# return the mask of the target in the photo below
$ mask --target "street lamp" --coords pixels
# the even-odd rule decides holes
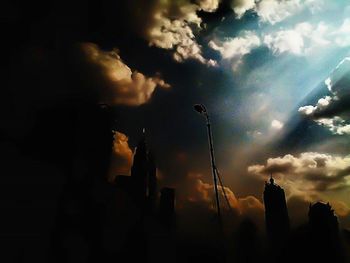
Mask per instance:
[[[218,217],[220,226],[221,226],[221,214],[219,201],[219,197],[217,183],[217,178],[218,178],[214,155],[213,142],[210,122],[209,115],[206,108],[203,104],[195,104],[194,107],[195,111],[196,111],[200,114],[206,118],[207,126],[208,140],[210,153],[211,163],[212,173],[214,184],[215,193],[217,210]]]

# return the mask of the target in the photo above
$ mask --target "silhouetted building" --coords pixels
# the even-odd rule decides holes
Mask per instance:
[[[153,154],[148,150],[146,143],[145,132],[143,135],[136,148],[131,169],[131,175],[128,180],[127,176],[118,178],[118,176],[115,181],[117,187],[127,187],[126,192],[129,192],[135,203],[139,208],[145,212],[149,212],[151,213],[155,212],[158,194],[157,189],[156,165],[155,163]]]
[[[310,236],[309,245],[314,252],[310,257],[316,262],[345,262],[345,257],[344,252],[342,248],[339,234],[339,230],[338,221],[333,209],[328,202],[327,204],[320,202],[318,202],[312,205],[310,204],[308,216],[309,216],[309,230]]]
[[[55,228],[52,237],[52,254],[53,262],[76,262],[78,257],[88,259],[93,262],[100,258],[103,251],[103,218],[106,201],[105,194],[108,190],[107,177],[112,149],[113,135],[111,127],[113,117],[107,105],[97,105],[83,102],[59,107],[52,112],[45,112],[50,115],[41,122],[48,125],[45,131],[51,130],[55,127],[60,127],[59,132],[55,131],[58,138],[57,147],[53,146],[55,161],[65,177],[65,182],[58,205]],[[46,151],[40,150],[41,154],[51,157]],[[47,135],[52,136],[48,131]]]
[[[114,183],[118,189],[122,189],[123,191],[131,196],[131,194],[133,190],[133,184],[131,176],[125,175],[117,175],[114,180]]]
[[[174,222],[175,212],[175,190],[176,189],[172,188],[165,187],[161,189],[161,194],[160,198],[159,211],[160,218],[164,224],[171,226]]]
[[[262,260],[261,246],[258,233],[258,228],[250,219],[246,218],[239,224],[237,232],[234,239],[234,250],[233,248],[234,256],[232,262],[239,263],[250,263],[261,262]]]
[[[265,214],[266,230],[269,237],[271,241],[275,244],[282,242],[287,238],[289,231],[290,224],[289,223],[289,219],[284,190],[278,185],[274,183],[274,180],[271,175],[270,181],[265,183],[265,188],[263,196],[265,208]]]
[[[148,167],[148,153],[146,145],[145,137],[144,134],[142,138],[139,142],[136,149],[133,160],[133,164],[131,168],[131,176],[133,183],[133,194],[135,201],[140,207],[144,207],[146,200],[147,189]]]
[[[148,173],[147,196],[149,209],[151,212],[155,212],[157,203],[157,199],[158,195],[156,171],[157,171],[154,156],[150,151],[148,154]]]
[[[338,233],[338,221],[333,209],[332,208],[328,202],[327,204],[320,202],[318,202],[312,205],[310,204],[308,216],[309,216],[309,223],[312,229],[323,232],[326,232],[333,235]]]

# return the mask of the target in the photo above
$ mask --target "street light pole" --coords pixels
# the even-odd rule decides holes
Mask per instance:
[[[210,153],[211,165],[215,193],[217,210],[218,219],[219,221],[220,227],[222,227],[221,214],[220,206],[219,202],[219,198],[217,182],[217,173],[215,161],[213,143],[212,133],[211,129],[211,125],[209,115],[204,105],[202,104],[196,104],[195,106],[194,104],[194,109],[200,114],[205,116],[207,122],[207,126],[208,140]]]

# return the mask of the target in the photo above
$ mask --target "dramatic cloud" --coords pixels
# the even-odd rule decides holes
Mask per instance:
[[[129,175],[132,163],[133,153],[128,143],[128,137],[124,134],[120,132],[116,131],[114,133],[113,139],[114,137],[113,144],[113,150],[112,154],[111,165],[109,173],[109,180],[113,180],[116,175]]]
[[[298,111],[303,115],[315,121],[319,125],[327,127],[333,134],[343,135],[346,134],[350,134],[349,114],[350,90],[350,58],[346,58],[339,63],[339,64],[333,72],[330,77],[325,80],[325,85],[330,93],[331,94],[319,99],[316,105],[308,105],[300,107]]]
[[[269,22],[270,24],[274,24],[279,22],[289,17],[302,10],[303,6],[301,0],[263,0],[259,2],[257,2],[255,10],[263,22]]]
[[[313,202],[324,199],[326,198],[327,194],[340,192],[350,186],[350,156],[337,156],[329,154],[325,154],[314,152],[305,152],[297,156],[289,154],[282,157],[270,158],[267,161],[265,165],[253,165],[248,167],[248,172],[253,175],[257,176],[262,180],[267,180],[268,175],[272,173],[278,182],[286,191],[287,197],[291,198],[295,196],[303,199],[308,202]],[[345,209],[343,208],[339,213],[343,215],[344,213],[344,209],[349,215],[350,210],[347,205]]]
[[[323,23],[321,23],[315,27],[309,23],[305,22],[297,24],[293,29],[282,30],[265,35],[264,39],[264,43],[276,54],[280,54],[286,52],[296,55],[305,55],[316,47],[325,46],[331,43],[331,41],[327,40],[325,36],[327,28]]]
[[[229,52],[225,50],[234,50],[231,65],[235,71],[242,62],[242,57],[250,54],[252,50],[261,47],[267,47],[280,61],[294,58],[297,59],[308,59],[308,64],[318,63],[315,61],[325,62],[325,60],[330,60],[339,54],[338,51],[349,47],[350,43],[349,34],[350,30],[349,8],[346,7],[346,3],[337,3],[335,4],[322,0],[231,0],[231,6],[238,20],[247,12],[255,14],[258,18],[258,22],[255,28],[249,27],[249,35],[246,36],[247,29],[245,28],[240,31],[233,30],[234,38],[225,39],[215,38],[209,41],[209,46],[214,49],[220,52],[223,57]],[[235,48],[238,44],[244,50],[235,50]],[[335,11],[340,14],[336,18],[332,15]],[[246,18],[253,21],[252,15]],[[266,73],[265,67],[262,74]],[[250,36],[256,36],[253,38],[248,37]]]
[[[196,2],[200,7],[203,11],[208,12],[214,12],[218,8],[220,0],[197,0]]]
[[[96,78],[95,82],[99,83],[98,87],[101,101],[113,105],[122,105],[137,106],[145,103],[150,100],[151,97],[157,86],[163,88],[168,88],[171,86],[166,83],[158,76],[152,78],[148,77],[141,73],[136,71],[132,71],[121,59],[117,50],[107,51],[102,50],[96,45],[92,43],[85,43],[80,46],[84,53],[87,65],[91,67],[91,75],[85,77],[88,79],[95,77]]]
[[[337,25],[331,25],[322,21],[316,24],[314,24],[307,22],[298,23],[292,28],[275,31],[264,36],[264,42],[275,54],[288,53],[301,56],[309,55],[313,52],[317,52],[321,48],[333,48],[337,46],[341,48],[349,46],[350,42],[348,35],[350,31],[350,19],[345,19],[340,27]]]
[[[230,188],[225,186],[224,187],[218,186],[219,193],[221,206],[224,211],[228,212],[232,209],[235,213],[244,217],[252,217],[258,214],[262,214],[264,209],[262,204],[257,198],[253,196],[249,196],[237,198]],[[205,183],[202,178],[201,174],[196,174],[190,173],[188,176],[189,187],[189,191],[187,194],[187,200],[191,202],[204,204],[208,209],[212,210],[216,210],[214,199],[215,197],[214,185],[209,183]],[[227,205],[224,195],[224,191],[225,191],[230,207],[230,209]]]
[[[216,10],[219,4],[219,0],[199,0],[194,3],[190,1],[157,1],[149,17],[151,18],[151,22],[145,30],[144,36],[148,40],[150,45],[165,49],[173,50],[173,57],[176,61],[181,62],[188,59],[194,59],[209,66],[216,66],[216,61],[205,59],[202,54],[201,47],[196,41],[195,36],[194,29],[198,31],[202,29],[201,26],[202,20],[197,14],[198,11],[212,12]]]
[[[314,0],[233,0],[231,5],[238,18],[241,18],[246,12],[250,10],[256,13],[260,18],[262,22],[273,24],[280,22],[300,12],[306,8],[309,8],[311,12],[315,12],[319,7],[322,1],[318,1],[318,3]]]
[[[233,38],[228,39],[224,41],[210,41],[209,46],[220,53],[223,59],[231,61],[233,70],[236,70],[241,63],[242,63],[242,59],[245,55],[250,53],[252,49],[256,48],[256,47],[260,46],[260,41],[259,37],[250,31],[243,31],[240,36]]]
[[[255,0],[233,0],[231,4],[232,8],[237,16],[237,18],[241,18],[248,10],[254,9],[256,5]]]

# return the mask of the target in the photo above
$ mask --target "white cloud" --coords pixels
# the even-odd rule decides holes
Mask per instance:
[[[342,135],[346,134],[350,134],[350,124],[347,123],[347,120],[337,115],[339,111],[340,114],[344,110],[344,105],[347,105],[346,101],[342,102],[342,100],[348,100],[350,85],[349,79],[347,77],[350,71],[350,59],[345,57],[338,65],[332,73],[325,81],[326,88],[331,92],[331,96],[327,96],[320,98],[315,106],[311,105],[307,105],[299,108],[298,110],[301,114],[310,118],[319,125],[323,126],[329,129],[333,134]],[[334,108],[329,112],[328,110]]]
[[[336,46],[341,47],[346,47],[350,45],[350,39],[349,35],[350,29],[350,19],[345,19],[342,26],[338,27],[335,25],[330,25],[324,22],[320,22],[316,24],[312,24],[307,22],[298,23],[293,28],[287,29],[283,29],[269,33],[264,35],[264,42],[275,54],[288,53],[301,56],[305,56],[324,48]]]
[[[350,134],[350,124],[347,124],[345,120],[338,116],[334,116],[336,117],[328,118],[324,118],[314,119],[315,122],[320,125],[323,126],[327,127],[333,134],[341,135]]]
[[[287,30],[285,31],[281,31],[271,34],[265,36],[264,39],[264,43],[275,53],[280,54],[285,52],[289,52],[298,55],[302,54],[304,46],[304,44],[303,37],[299,34],[301,33],[291,30]]]
[[[271,123],[271,127],[274,129],[279,130],[283,128],[284,124],[281,122],[277,120],[273,120]]]
[[[320,111],[324,109],[331,103],[332,99],[330,96],[326,96],[323,98],[319,99],[316,105],[316,106],[309,105],[300,107],[298,110],[301,114],[306,115],[311,115],[318,111]]]
[[[287,52],[296,55],[305,55],[312,51],[317,47],[325,46],[332,43],[324,37],[328,28],[322,23],[318,24],[316,27],[309,23],[304,22],[296,25],[293,29],[283,30],[278,31],[268,34],[264,36],[264,42],[274,53],[279,54]]]
[[[106,51],[102,50],[96,45],[92,43],[85,43],[80,45],[83,52],[87,63],[91,68],[93,76],[98,79],[99,87],[100,101],[108,104],[117,105],[122,105],[137,106],[145,103],[150,100],[151,97],[157,86],[163,88],[168,88],[171,86],[158,77],[147,77],[143,74],[139,72],[131,70],[120,58],[118,50]]]
[[[238,19],[242,17],[247,11],[251,10],[255,12],[259,17],[262,22],[266,23],[275,24],[284,20],[298,13],[307,8],[313,13],[319,11],[321,7],[321,1],[316,2],[315,0],[233,0],[231,5]]]
[[[262,0],[259,2],[257,2],[255,9],[257,13],[263,22],[269,22],[270,24],[274,24],[279,22],[291,16],[300,11],[301,11],[304,6],[301,2],[300,0]]]
[[[325,85],[326,85],[329,91],[333,91],[332,90],[331,78],[329,76],[325,81]]]
[[[203,11],[208,12],[214,12],[218,8],[220,0],[197,0],[196,2]]]
[[[228,39],[224,41],[210,41],[209,46],[220,53],[223,59],[231,61],[233,69],[236,70],[239,64],[241,64],[243,56],[250,53],[252,49],[256,48],[256,47],[260,46],[261,42],[259,37],[251,31],[243,31],[240,36],[233,38]]]
[[[304,115],[310,115],[314,113],[316,109],[316,107],[311,105],[309,105],[305,106],[299,107],[298,112],[299,112]]]
[[[241,18],[246,12],[246,11],[254,9],[256,5],[255,2],[255,0],[233,0],[231,4],[232,8],[237,16],[237,18]]]
[[[348,18],[346,19],[345,19],[343,23],[339,29],[333,33],[330,34],[333,35],[335,36],[335,43],[341,47],[346,47],[350,45],[350,19]]]
[[[197,15],[197,11],[202,10],[208,12],[212,12],[217,9],[219,2],[218,0],[200,0],[194,4],[189,1],[176,2],[166,1],[164,2],[158,1],[151,16],[152,22],[148,28],[146,29],[145,36],[151,46],[155,46],[164,49],[173,50],[173,57],[177,62],[182,62],[188,59],[194,59],[209,66],[214,66],[216,65],[215,61],[205,59],[202,54],[201,47],[196,41],[192,28],[194,27],[198,30],[201,30],[201,18]]]
[[[297,23],[296,25],[288,29],[283,28],[276,31],[272,31],[268,33],[262,33],[259,35],[254,31],[243,31],[236,37],[223,40],[211,40],[209,43],[209,47],[219,52],[224,60],[231,60],[233,70],[237,70],[238,66],[242,63],[243,56],[250,53],[254,49],[262,45],[263,44],[271,50],[274,54],[278,55],[286,53],[298,56],[306,56],[318,54],[322,50],[326,48],[331,48],[335,45],[340,47],[340,41],[342,46],[346,45],[350,45],[350,39],[348,44],[347,41],[348,33],[343,33],[350,29],[350,19],[344,21],[342,26],[338,28],[328,25],[324,22],[320,22],[314,25],[308,22]]]

